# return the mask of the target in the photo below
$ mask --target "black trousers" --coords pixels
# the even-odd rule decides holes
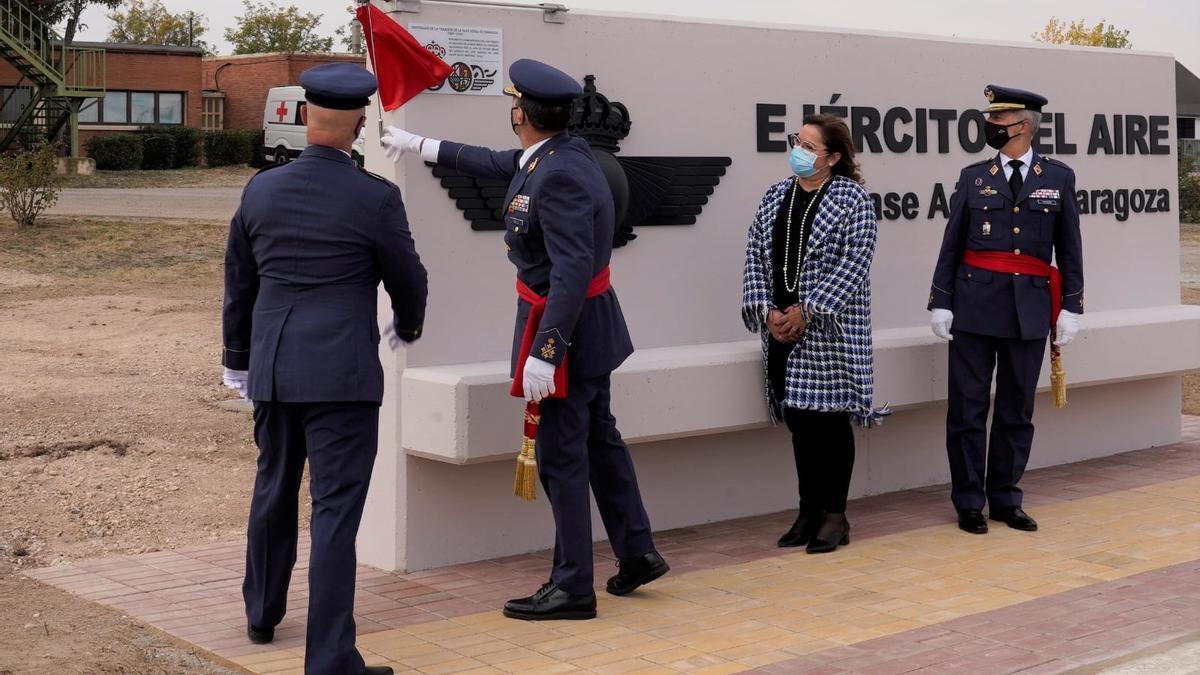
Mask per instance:
[[[791,434],[799,488],[800,508],[802,512],[844,513],[855,459],[855,441],[849,412],[825,412],[784,408],[785,422]]]
[[[570,381],[566,399],[549,399],[542,402],[536,452],[541,483],[552,507],[556,530],[554,557],[551,579],[570,594],[592,593],[594,581],[591,520],[590,486],[615,555],[619,558],[637,557],[654,550],[649,520],[642,502],[630,453],[621,437],[610,409],[610,377]]]
[[[1046,339],[1030,340],[995,338],[956,330],[949,346],[949,392],[947,430],[947,449],[952,481],[952,502],[957,510],[973,509],[982,510],[987,503],[994,510],[1021,506],[1023,494],[1018,485],[1027,465],[1034,434],[1033,416],[1037,383],[1046,350]],[[993,371],[996,385],[995,405],[989,444],[987,427]]]
[[[850,414],[846,412],[826,412],[784,408],[784,420],[791,434],[800,495],[800,509],[804,512],[844,513],[855,459],[855,442]],[[783,400],[786,390],[786,361],[795,345],[778,343],[772,337],[768,344],[768,378],[772,393],[776,400]]]
[[[296,559],[298,528],[298,496],[305,460],[309,462],[312,503],[309,596],[305,667],[306,675],[359,673],[365,665],[355,646],[355,623],[353,615],[356,568],[355,544],[377,448],[379,406],[374,403],[297,403],[255,402],[255,438],[260,451],[249,521],[246,568],[243,592],[249,623],[262,628],[275,627],[285,616],[289,582]]]

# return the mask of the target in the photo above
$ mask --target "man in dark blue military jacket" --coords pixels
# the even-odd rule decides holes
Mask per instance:
[[[308,619],[305,671],[310,674],[391,673],[389,668],[367,668],[355,645],[353,610],[356,562],[355,543],[377,448],[378,420],[384,380],[378,353],[381,336],[377,321],[377,288],[381,281],[390,297],[395,320],[386,328],[392,346],[419,338],[426,308],[427,276],[415,249],[398,187],[357,167],[350,150],[365,120],[364,109],[376,87],[375,77],[351,63],[313,67],[299,78],[308,99],[303,112],[309,145],[295,162],[258,173],[247,186],[231,224],[225,268],[224,330],[226,383],[254,401],[255,437],[260,453],[249,522],[244,596],[251,641],[269,643],[285,613],[290,576],[296,558],[298,495],[305,459],[310,464],[312,505]]]
[[[631,458],[610,411],[610,374],[634,351],[617,297],[607,283],[614,228],[614,209],[611,191],[587,143],[566,133],[572,101],[583,92],[579,84],[564,72],[525,58],[510,67],[512,105],[509,121],[524,150],[499,151],[428,139],[391,127],[383,140],[388,153],[397,160],[406,152],[473,176],[511,181],[506,198],[506,242],[522,288],[514,333],[512,370],[527,400],[542,401],[536,451],[541,481],[550,500],[556,524],[556,542],[551,580],[532,596],[507,602],[504,615],[522,619],[585,619],[595,617],[589,481],[620,567],[619,573],[608,581],[607,592],[622,596],[668,572],[667,564],[654,548],[649,521],[641,499]],[[566,398],[547,398],[556,392],[555,374],[566,361],[570,380]],[[535,305],[545,311],[531,329],[532,343],[527,356],[522,353],[522,339]]]
[[[947,447],[952,480],[952,501],[959,514],[959,528],[979,535],[989,529],[981,511],[987,504],[991,518],[1018,530],[1035,531],[1038,524],[1022,510],[1022,492],[1017,485],[1027,464],[1034,433],[1034,402],[1048,334],[1053,331],[1055,348],[1067,345],[1075,337],[1083,307],[1082,249],[1073,170],[1061,162],[1037,154],[1031,147],[1047,99],[1031,92],[990,85],[984,90],[987,101],[986,141],[999,155],[965,167],[960,175],[933,280],[929,303],[934,334],[950,342]],[[989,443],[986,433],[993,371],[996,385],[995,408]]]

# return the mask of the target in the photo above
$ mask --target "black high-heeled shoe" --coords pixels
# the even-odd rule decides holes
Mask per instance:
[[[806,548],[807,553],[812,554],[827,553],[835,551],[839,546],[844,546],[850,543],[849,531],[850,525],[844,513],[827,513],[817,533],[811,539]]]
[[[819,512],[807,512],[802,508],[795,521],[789,530],[778,540],[777,545],[782,548],[805,546],[816,532],[822,521],[823,514]]]

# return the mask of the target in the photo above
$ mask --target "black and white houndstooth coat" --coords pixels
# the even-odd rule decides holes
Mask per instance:
[[[788,359],[783,407],[799,409],[849,412],[855,423],[868,428],[889,413],[873,408],[873,350],[870,314],[871,298],[869,274],[876,246],[877,224],[873,204],[867,191],[853,180],[836,175],[830,183],[814,219],[805,260],[801,268],[798,296],[815,316]],[[768,188],[749,228],[744,271],[742,316],[747,329],[762,336],[765,389],[773,423],[782,420],[782,409],[772,396],[766,373],[766,358],[769,333],[765,324],[768,311],[774,307],[772,278],[773,225],[793,179],[787,179]]]

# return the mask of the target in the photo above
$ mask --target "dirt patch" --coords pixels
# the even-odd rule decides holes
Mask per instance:
[[[198,222],[109,221],[50,217],[38,229],[20,231],[0,222],[0,279],[36,274],[39,285],[0,285],[0,451],[0,645],[0,672],[159,673],[224,673],[163,636],[97,606],[19,576],[19,570],[85,558],[144,552],[239,538],[244,532],[257,456],[249,414],[221,410],[216,404],[234,396],[220,384],[220,322],[223,252],[228,225]]]
[[[169,674],[226,675],[235,672],[210,662],[192,648],[104,606],[83,601],[53,587],[0,571],[0,610],[5,618],[0,628],[0,675],[16,674],[55,675],[63,673],[86,673],[154,675]]]
[[[1200,305],[1200,224],[1181,224],[1181,254],[1182,300],[1184,304]],[[1194,373],[1184,377],[1183,392],[1183,409],[1186,414],[1200,415],[1200,373]]]
[[[163,171],[97,171],[93,176],[71,176],[64,179],[63,187],[74,188],[142,188],[165,187],[243,187],[246,183],[258,170],[246,167],[222,167],[220,168],[187,168]]]

